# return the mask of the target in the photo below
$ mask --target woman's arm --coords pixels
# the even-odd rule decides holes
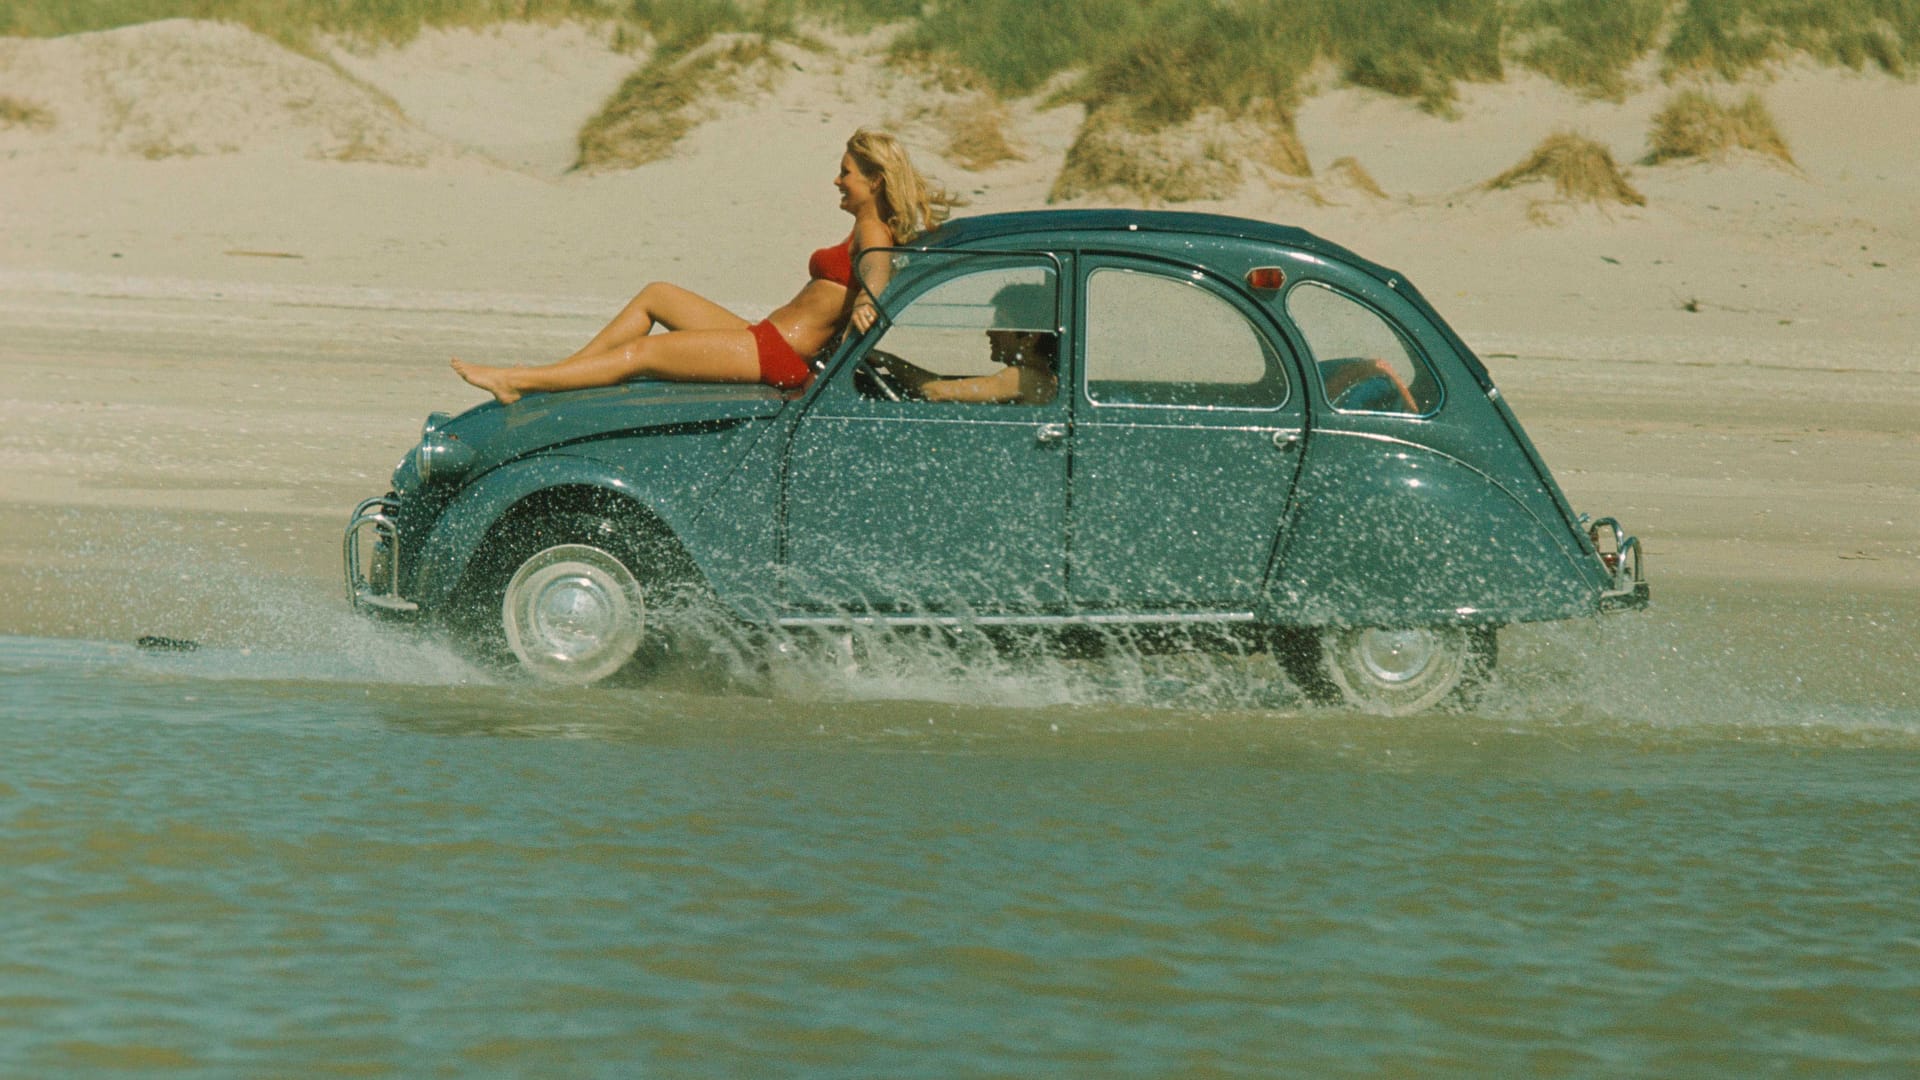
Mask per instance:
[[[892,247],[894,238],[889,228],[877,219],[857,221],[854,231],[851,255],[855,269],[855,283],[850,289],[850,320],[855,329],[863,332],[871,327],[878,317],[873,298],[882,294],[891,276],[892,260],[889,254],[877,254],[862,262],[862,258],[870,249]]]

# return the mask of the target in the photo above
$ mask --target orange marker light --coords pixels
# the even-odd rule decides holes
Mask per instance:
[[[1273,291],[1282,288],[1286,280],[1285,272],[1279,267],[1260,267],[1249,270],[1244,278],[1251,288],[1258,290]]]

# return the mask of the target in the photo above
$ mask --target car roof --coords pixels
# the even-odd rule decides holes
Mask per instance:
[[[1049,232],[1110,232],[1196,235],[1270,243],[1339,262],[1373,277],[1393,289],[1424,313],[1448,340],[1476,381],[1489,392],[1494,385],[1482,362],[1404,275],[1367,259],[1338,244],[1300,228],[1233,216],[1190,212],[1129,209],[1069,209],[1008,212],[952,219],[921,237],[911,247],[924,248],[988,245],[1005,238]]]
[[[970,246],[1027,234],[1062,231],[1184,234],[1259,241],[1289,247],[1345,263],[1385,281],[1403,277],[1337,244],[1297,227],[1232,216],[1191,212],[1124,209],[1076,209],[1021,211],[956,218],[919,238],[913,247],[951,247]]]

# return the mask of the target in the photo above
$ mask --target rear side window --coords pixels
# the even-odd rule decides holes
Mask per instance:
[[[1372,308],[1316,282],[1303,282],[1287,294],[1287,313],[1307,342],[1329,404],[1342,411],[1426,415],[1438,409],[1441,398],[1439,385],[1430,368],[1396,328]]]
[[[1101,268],[1087,276],[1085,352],[1087,396],[1096,404],[1270,409],[1284,403],[1288,389],[1282,366],[1265,338],[1235,306],[1191,280],[1129,269]]]

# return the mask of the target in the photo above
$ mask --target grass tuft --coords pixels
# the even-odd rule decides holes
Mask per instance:
[[[952,103],[939,110],[938,123],[947,133],[946,157],[971,171],[979,171],[1012,161],[1024,160],[1024,156],[1010,141],[1006,129],[1011,115],[1008,107],[992,91],[982,91],[966,99]]]
[[[1649,140],[1651,149],[1643,163],[1654,164],[1681,159],[1719,160],[1736,150],[1745,150],[1771,157],[1790,165],[1795,164],[1791,153],[1760,96],[1750,92],[1738,104],[1728,105],[1697,89],[1686,89],[1673,96],[1654,118]]]
[[[765,35],[747,35],[730,42],[694,48],[662,46],[642,69],[626,79],[580,133],[574,169],[592,171],[634,167],[666,158],[685,134],[692,129],[716,100],[739,97],[751,87],[766,88],[776,56],[773,44]]]
[[[1605,146],[1582,136],[1568,132],[1558,132],[1542,141],[1525,160],[1485,183],[1487,190],[1510,189],[1527,183],[1550,181],[1561,199],[1574,202],[1613,203],[1638,206],[1646,203],[1645,197],[1634,189]]]
[[[1377,199],[1389,199],[1386,191],[1355,157],[1345,156],[1334,160],[1325,171],[1326,178]]]
[[[1233,117],[1220,110],[1205,110],[1176,126],[1148,126],[1123,106],[1111,105],[1089,114],[1050,192],[1049,203],[1086,197],[1126,202],[1171,203],[1231,197],[1247,179],[1247,166],[1298,177],[1309,173],[1306,155],[1290,125],[1280,125],[1275,118]]]
[[[0,130],[8,130],[16,128],[38,131],[50,130],[54,125],[54,116],[51,111],[38,104],[9,96],[0,96]]]
[[[1237,164],[1169,145],[1170,139],[1140,129],[1121,108],[1111,107],[1091,113],[1080,131],[1049,194],[1049,203],[1089,196],[1126,201],[1177,202],[1226,197],[1239,187],[1243,177]]]

